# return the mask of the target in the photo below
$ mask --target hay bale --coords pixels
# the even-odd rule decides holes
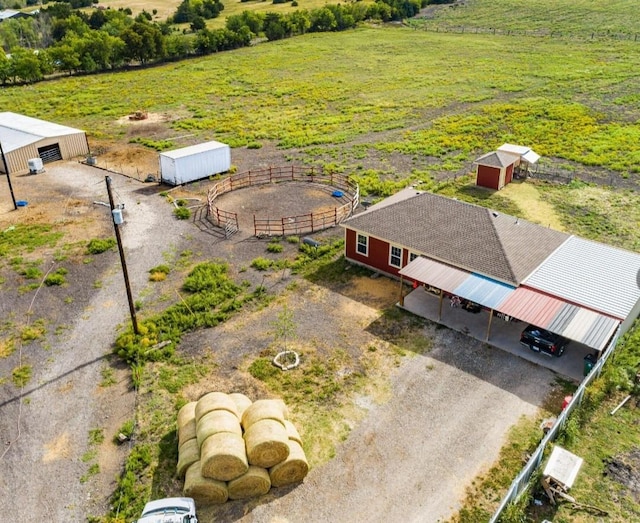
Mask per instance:
[[[185,496],[193,498],[197,506],[203,505],[218,504],[226,502],[228,498],[228,490],[225,482],[209,478],[203,477],[201,473],[201,462],[199,461],[190,466],[186,472],[183,492]]]
[[[226,410],[238,416],[236,405],[232,399],[225,393],[219,392],[211,392],[198,399],[195,409],[195,417],[197,422],[206,414],[215,410]]]
[[[245,411],[252,403],[251,399],[245,395],[241,393],[230,393],[229,396],[235,403],[238,411],[238,417],[242,420],[242,416]]]
[[[301,447],[302,445],[302,440],[300,435],[293,423],[288,420],[285,420],[284,424],[287,431],[288,439],[296,441]]]
[[[245,430],[244,437],[246,445],[247,457],[249,464],[265,468],[271,467],[285,460],[289,454],[288,435],[283,423],[277,420],[269,419],[262,419],[252,424],[249,428]]]
[[[228,482],[228,491],[229,499],[243,499],[255,497],[263,495],[267,493],[271,487],[271,483],[268,471],[262,467],[250,466],[247,472],[238,478]]]
[[[195,417],[193,417],[185,423],[185,424],[178,428],[178,447],[182,446],[182,444],[191,439],[196,438],[197,433],[196,430],[196,424]]]
[[[302,481],[309,471],[309,466],[304,451],[301,446],[297,441],[290,439],[289,443],[290,451],[289,455],[285,461],[274,466],[269,469],[269,474],[272,486],[279,487],[295,483]]]
[[[177,474],[180,478],[184,477],[186,470],[194,463],[200,460],[200,448],[196,438],[192,438],[180,445],[178,451]]]
[[[286,406],[282,400],[270,399],[254,401],[244,412],[241,419],[242,425],[245,431],[255,423],[261,420],[270,419],[278,421],[284,426],[284,422],[288,414]]]
[[[195,419],[195,413],[196,401],[190,402],[186,404],[179,410],[177,418],[177,426],[178,430],[185,425],[192,419]]]
[[[222,432],[230,432],[242,437],[242,429],[238,417],[226,410],[215,410],[206,414],[197,422],[196,437],[200,446],[209,436]]]
[[[246,472],[249,466],[247,460],[244,439],[240,436],[230,432],[221,432],[208,437],[203,443],[201,447],[201,472],[204,477],[215,479],[222,481],[228,481],[237,478]]]

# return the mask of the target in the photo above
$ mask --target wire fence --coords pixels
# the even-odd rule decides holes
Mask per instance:
[[[516,476],[491,519],[489,523],[496,523],[500,521],[500,517],[509,504],[516,502],[520,497],[530,486],[530,480],[542,463],[547,448],[558,436],[565,426],[570,415],[575,409],[579,408],[583,400],[586,389],[593,381],[601,375],[604,366],[608,360],[614,353],[620,334],[620,328],[618,330],[601,356],[581,383],[573,395],[572,399],[565,407],[524,466]]]

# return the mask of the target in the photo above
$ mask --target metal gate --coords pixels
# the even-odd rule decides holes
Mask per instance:
[[[41,159],[42,159],[43,163],[47,163],[55,161],[62,160],[62,156],[59,144],[54,144],[38,148],[38,152]]]

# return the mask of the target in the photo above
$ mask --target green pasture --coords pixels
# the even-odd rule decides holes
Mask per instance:
[[[283,149],[296,149],[297,156],[308,162],[330,163],[343,170],[367,169],[366,157],[374,156],[387,162],[386,173],[405,178],[411,172],[399,172],[388,159],[393,154],[403,154],[428,175],[469,172],[473,159],[506,141],[529,144],[547,161],[575,171],[596,167],[623,177],[637,177],[640,155],[640,95],[637,90],[640,55],[640,44],[616,41],[599,42],[483,35],[440,34],[401,28],[362,28],[342,33],[315,34],[161,66],[131,71],[53,80],[30,86],[5,88],[0,91],[0,105],[12,110],[84,128],[92,138],[124,139],[127,128],[115,120],[139,108],[173,115],[167,138],[189,136],[190,140],[217,139],[238,147],[273,142]]]
[[[640,32],[637,21],[637,16],[632,15],[639,8],[636,0],[612,0],[605,2],[594,0],[465,0],[455,5],[440,8],[422,21],[430,28],[452,28],[459,27],[519,31],[540,31],[579,35],[590,37],[591,33],[604,34],[615,34],[626,33],[634,35]]]

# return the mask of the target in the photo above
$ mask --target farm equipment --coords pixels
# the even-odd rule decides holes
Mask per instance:
[[[129,120],[137,121],[144,120],[148,118],[148,111],[138,110],[128,116]]]

